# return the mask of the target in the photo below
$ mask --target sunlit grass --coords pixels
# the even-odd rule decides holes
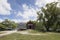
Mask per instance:
[[[1,37],[0,40],[60,40],[60,33],[52,33],[48,35],[24,35],[16,33],[13,34]]]

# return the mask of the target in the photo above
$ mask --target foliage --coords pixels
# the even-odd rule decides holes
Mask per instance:
[[[0,23],[0,28],[9,29],[15,29],[17,26],[18,25],[14,22],[7,19],[4,20],[4,21]]]
[[[5,25],[4,25],[0,23],[0,31],[3,30],[5,30]]]
[[[35,29],[39,31],[42,31],[43,29],[43,27],[42,22],[37,22],[36,25]]]
[[[60,25],[60,8],[58,7],[57,6],[58,2],[52,2],[54,3],[50,3],[46,4],[46,6],[41,8],[42,13],[39,12],[41,11],[37,12],[38,16],[38,18],[39,22],[43,22],[43,24],[47,31],[50,31],[49,27],[50,28],[52,28],[55,32],[56,30]]]

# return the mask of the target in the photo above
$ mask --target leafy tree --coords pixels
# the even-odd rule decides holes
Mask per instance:
[[[7,19],[6,19],[0,24],[2,24],[6,27],[4,28],[12,28],[13,29],[17,27],[17,24],[14,22]]]
[[[18,25],[16,24],[18,23],[13,22],[11,22],[11,25],[14,30]]]
[[[0,30],[5,30],[5,26],[4,25],[0,23]]]
[[[42,13],[38,12],[37,15],[38,13],[38,20],[42,21],[41,20],[43,21],[43,25],[44,25],[47,31],[49,31],[49,28],[53,27],[54,29],[55,30],[56,30],[58,25],[60,25],[60,20],[59,22],[60,18],[60,8],[58,7],[57,6],[58,2],[52,2],[54,3],[50,3],[46,4],[46,6],[41,8]],[[55,26],[54,27],[54,25],[55,25]]]

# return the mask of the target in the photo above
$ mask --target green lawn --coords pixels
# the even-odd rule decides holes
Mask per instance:
[[[13,34],[1,37],[0,40],[60,40],[60,33],[54,33],[47,35],[38,35],[40,36],[36,35],[24,35],[16,33]]]

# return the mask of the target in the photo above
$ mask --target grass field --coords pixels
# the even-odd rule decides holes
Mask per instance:
[[[24,35],[16,33],[13,33],[15,34],[11,34],[6,36],[1,37],[0,40],[60,40],[60,33],[53,33],[46,35]]]

